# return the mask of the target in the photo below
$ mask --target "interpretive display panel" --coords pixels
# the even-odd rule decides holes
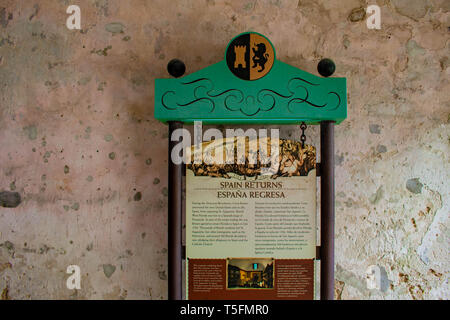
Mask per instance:
[[[191,157],[202,150],[203,158],[201,163],[188,163],[186,173],[186,215],[187,299],[314,299],[314,259],[316,254],[316,148],[291,140],[279,140],[276,149],[269,137],[253,142],[246,139],[228,138],[204,143],[201,148],[191,147]],[[218,164],[211,160],[215,156],[232,152],[234,159],[233,163]],[[239,147],[246,146],[244,158],[238,161]],[[263,144],[269,148],[262,150]]]

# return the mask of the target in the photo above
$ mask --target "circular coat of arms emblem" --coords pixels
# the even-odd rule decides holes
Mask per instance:
[[[256,80],[262,78],[269,72],[273,65],[275,60],[275,51],[269,40],[265,37],[257,33],[252,32],[248,32],[239,35],[232,40],[227,47],[226,56],[226,62],[231,72],[242,80]]]

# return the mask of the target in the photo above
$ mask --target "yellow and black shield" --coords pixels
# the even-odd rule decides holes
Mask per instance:
[[[272,67],[275,60],[275,52],[273,47],[269,40],[258,33],[248,32],[249,33],[244,33],[233,39],[228,46],[226,54],[226,61],[230,71],[238,77],[244,80],[256,80],[266,75]]]

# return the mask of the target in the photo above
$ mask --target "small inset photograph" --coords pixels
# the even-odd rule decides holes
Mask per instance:
[[[274,279],[274,258],[227,258],[227,289],[273,289]]]

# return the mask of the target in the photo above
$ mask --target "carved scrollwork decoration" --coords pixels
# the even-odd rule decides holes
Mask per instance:
[[[216,103],[220,102],[228,110],[232,112],[240,112],[246,116],[250,117],[254,116],[260,112],[268,112],[274,109],[278,104],[282,104],[286,105],[289,112],[294,113],[295,106],[304,103],[315,108],[322,108],[329,107],[329,99],[338,101],[333,108],[328,108],[329,111],[336,110],[341,103],[341,99],[338,93],[332,91],[327,93],[328,96],[332,96],[337,98],[328,98],[326,102],[322,103],[313,102],[310,96],[310,90],[307,88],[319,86],[319,84],[308,81],[299,77],[294,77],[289,80],[286,87],[288,93],[281,93],[271,89],[260,89],[256,95],[256,99],[253,95],[245,95],[243,91],[239,89],[229,89],[219,92],[214,92],[214,86],[212,80],[205,78],[200,78],[192,81],[181,83],[182,86],[197,85],[193,90],[193,99],[183,102],[170,103],[171,96],[176,96],[176,92],[172,90],[165,92],[162,96],[161,100],[163,107],[169,110],[176,110],[180,108],[192,106],[202,102],[207,102],[210,106],[209,114],[215,111]]]

